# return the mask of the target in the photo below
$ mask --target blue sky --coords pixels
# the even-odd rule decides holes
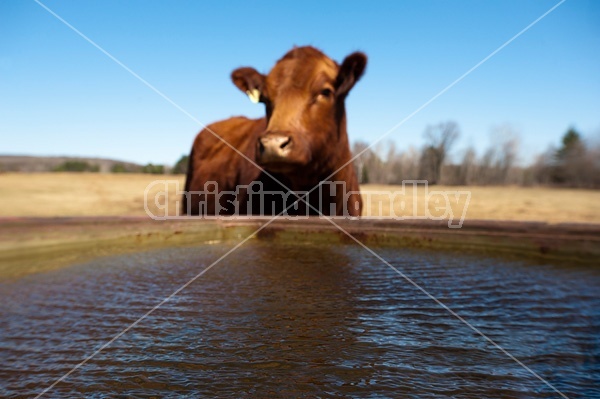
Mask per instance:
[[[366,74],[347,99],[350,140],[373,141],[385,132],[558,2],[558,0],[446,1],[331,2],[311,1],[296,3],[274,2],[118,1],[41,1],[199,120],[205,124],[234,115],[263,116],[263,106],[252,104],[229,80],[230,71],[246,64],[266,73],[291,46],[312,44],[340,62],[351,51],[362,50],[370,57]],[[33,1],[0,1],[0,154],[67,155],[96,156],[135,161],[173,164],[182,154],[187,153],[200,126],[128,73]],[[481,154],[495,139],[490,135],[494,126],[509,124],[521,137],[521,162],[526,163],[552,143],[556,144],[569,126],[574,126],[590,140],[600,141],[600,1],[569,0],[389,136],[400,150],[422,146],[425,126],[452,119],[461,126],[461,137],[453,152],[456,157],[470,144]]]

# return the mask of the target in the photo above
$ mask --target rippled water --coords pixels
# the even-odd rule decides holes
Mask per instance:
[[[260,241],[245,244],[49,391],[44,397],[211,397],[228,398],[349,397],[560,398],[558,394],[363,249],[351,246],[289,245]],[[204,247],[168,250],[107,258],[55,272],[31,276],[0,285],[0,397],[32,397],[42,391],[232,247],[228,243]],[[570,398],[600,398],[600,269],[532,265],[471,257],[379,248],[380,254]]]

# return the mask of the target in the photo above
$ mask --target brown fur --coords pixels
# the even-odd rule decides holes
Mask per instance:
[[[352,158],[346,128],[345,99],[349,91],[362,75],[366,64],[366,56],[361,53],[354,53],[348,56],[340,66],[317,49],[310,47],[293,48],[278,61],[268,75],[262,75],[250,67],[239,68],[232,73],[232,81],[243,92],[255,89],[260,91],[260,102],[264,103],[267,117],[255,120],[242,117],[235,117],[211,124],[196,136],[191,152],[185,192],[204,191],[206,182],[217,181],[219,191],[235,191],[238,186],[258,182],[262,183],[264,191],[287,191],[274,180],[213,135],[212,131],[259,165],[292,191],[309,191]],[[347,204],[343,203],[345,193],[339,188],[333,197],[327,198],[329,187],[323,190],[317,189],[309,197],[309,203],[327,215],[359,216],[362,208],[360,195],[354,194],[349,197]],[[265,155],[262,143],[270,137],[290,139],[285,157],[269,158]],[[328,180],[345,183],[346,192],[358,192],[360,188],[351,162]],[[215,200],[209,196],[190,195],[189,209],[184,197],[183,214],[199,214],[198,201],[205,201],[207,214],[215,214]],[[241,212],[247,214],[258,214],[258,208],[248,208],[248,195],[243,189],[236,198],[241,204]],[[266,214],[278,214],[296,199],[291,196],[286,204],[276,200],[264,210]],[[225,208],[220,214],[233,213],[232,197],[221,198],[221,205]],[[287,214],[307,214],[303,204],[296,212],[290,210]],[[317,213],[311,209],[310,214]]]

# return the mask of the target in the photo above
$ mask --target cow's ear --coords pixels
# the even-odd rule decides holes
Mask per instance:
[[[265,76],[261,74],[253,68],[249,67],[243,67],[232,71],[231,78],[233,82],[240,90],[248,95],[251,101],[255,103],[259,102],[264,95]]]
[[[336,81],[336,94],[339,96],[343,96],[347,95],[354,85],[361,77],[365,70],[367,62],[367,57],[364,53],[356,52],[347,56],[340,67]]]

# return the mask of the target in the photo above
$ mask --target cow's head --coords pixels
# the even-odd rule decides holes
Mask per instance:
[[[267,130],[257,140],[257,162],[268,171],[287,174],[301,168],[308,174],[315,169],[326,170],[328,165],[338,164],[339,157],[349,158],[349,148],[345,122],[345,99],[351,89],[360,78],[365,70],[367,58],[363,53],[356,52],[348,55],[340,65],[315,48],[309,47],[299,47],[292,50],[279,60],[268,75],[264,75],[249,67],[240,68],[232,72],[232,80],[239,89],[248,94],[252,101],[264,103],[266,108]]]

